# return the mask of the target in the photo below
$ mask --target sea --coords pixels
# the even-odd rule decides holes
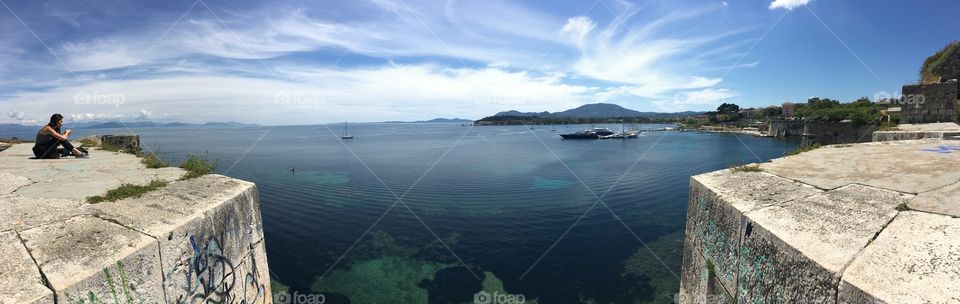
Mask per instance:
[[[764,162],[795,149],[800,143],[795,139],[763,138],[740,134],[667,131],[645,132],[635,139],[565,140],[558,135],[593,127],[586,125],[529,126],[468,126],[454,124],[386,123],[357,123],[346,128],[355,138],[342,141],[343,124],[293,126],[221,128],[191,126],[76,130],[77,135],[139,133],[144,148],[175,164],[193,153],[217,162],[216,173],[255,182],[259,191],[272,286],[293,295],[312,295],[328,303],[497,303],[502,300],[517,303],[673,303],[678,292],[690,176],[748,163]],[[660,129],[672,125],[638,125],[643,129]],[[621,125],[596,125],[619,130]]]

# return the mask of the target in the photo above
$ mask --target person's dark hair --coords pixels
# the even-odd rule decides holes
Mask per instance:
[[[50,121],[48,124],[51,128],[56,128],[56,124],[61,120],[63,119],[63,116],[61,114],[57,113],[51,116]]]

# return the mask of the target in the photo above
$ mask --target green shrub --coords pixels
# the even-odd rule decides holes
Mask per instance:
[[[168,182],[160,180],[153,180],[147,185],[122,184],[120,187],[110,190],[104,195],[87,197],[86,201],[91,204],[95,204],[106,201],[111,202],[131,197],[136,198],[142,196],[143,194],[166,186]]]
[[[170,164],[167,162],[162,160],[156,153],[147,153],[141,154],[142,159],[141,162],[148,168],[154,169],[161,168],[169,167]]]
[[[202,156],[193,154],[190,154],[184,162],[179,167],[187,171],[181,179],[182,180],[194,178],[212,173],[214,169],[218,166],[218,161],[210,161],[206,154]]]
[[[169,167],[170,163],[162,160],[159,156],[160,147],[159,146],[151,152],[145,152],[141,151],[136,153],[137,156],[142,158],[141,161],[147,168],[155,169]]]

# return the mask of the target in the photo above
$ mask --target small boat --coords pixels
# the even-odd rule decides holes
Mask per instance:
[[[626,131],[621,133],[605,136],[601,137],[601,139],[621,139],[636,138],[639,136],[639,132],[638,132],[631,130],[630,131]]]
[[[565,139],[599,139],[608,136],[614,135],[615,133],[609,129],[605,128],[594,128],[572,133],[559,135]]]
[[[354,139],[354,137],[353,135],[347,134],[347,122],[345,122],[344,125],[343,134],[341,137],[341,139]]]

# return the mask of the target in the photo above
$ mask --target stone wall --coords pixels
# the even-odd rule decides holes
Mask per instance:
[[[82,138],[84,140],[92,140],[97,146],[101,146],[105,144],[116,148],[126,152],[134,152],[141,151],[141,145],[139,135],[133,134],[127,134],[123,135],[95,135]]]
[[[18,260],[23,272],[33,277],[20,277],[21,283],[32,282],[38,283],[15,296],[15,303],[254,303],[272,303],[269,277],[256,188],[252,183],[215,175],[208,175],[196,179],[175,182],[160,190],[148,193],[141,198],[81,206],[75,214],[63,215],[64,219],[13,232],[20,240],[0,245],[0,252],[10,251],[28,258]],[[6,234],[0,233],[1,242]]]
[[[960,137],[960,132],[956,131],[879,131],[874,133],[873,134],[873,142],[899,141],[906,140],[937,139],[952,139],[956,137]]]
[[[902,93],[905,99],[909,99],[916,100],[921,97],[922,102],[915,102],[902,105],[901,118],[901,123],[909,124],[922,123],[953,122],[957,122],[957,112],[958,86],[958,82],[954,81],[933,84],[907,85],[903,86]]]
[[[769,128],[767,132],[768,136],[780,137],[801,136],[803,133],[803,124],[804,124],[802,120],[771,120],[769,123]]]
[[[875,125],[857,125],[851,122],[830,122],[808,121],[804,124],[803,131],[803,139],[801,145],[805,146],[815,144],[825,145],[857,143],[868,142],[872,141],[872,134],[880,128]]]

